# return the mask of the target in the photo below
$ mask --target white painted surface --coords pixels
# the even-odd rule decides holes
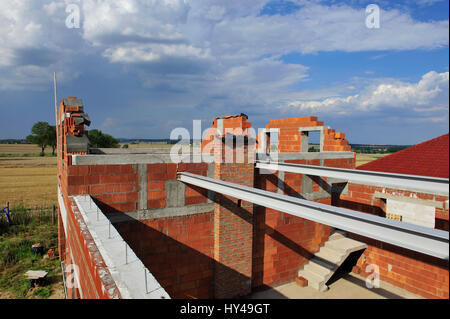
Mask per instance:
[[[401,215],[402,217],[402,222],[433,228],[434,228],[435,224],[435,207],[431,206],[427,206],[423,205],[390,199],[387,199],[386,213]]]
[[[87,196],[75,196],[75,201],[94,240],[96,245],[100,252],[121,294],[122,298],[127,299],[171,299],[168,294],[132,250],[117,231],[113,225],[109,226],[110,222],[97,206],[89,195]],[[147,291],[145,283],[145,271],[147,282]]]

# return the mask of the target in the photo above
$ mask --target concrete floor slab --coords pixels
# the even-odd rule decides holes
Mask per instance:
[[[400,288],[394,286],[386,282],[380,281],[380,288],[374,288],[370,289],[366,287],[365,278],[359,275],[351,273],[346,275],[329,285],[330,289],[324,292],[320,292],[310,287],[300,287],[294,282],[286,284],[273,288],[251,294],[248,299],[335,299],[425,299],[419,296]]]

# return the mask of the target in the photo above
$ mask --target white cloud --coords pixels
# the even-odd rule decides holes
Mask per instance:
[[[51,83],[53,71],[58,71],[59,80],[63,81],[69,78],[75,78],[77,73],[67,64],[78,51],[84,49],[80,38],[74,30],[66,29],[64,22],[66,17],[64,1],[50,1],[17,0],[0,2],[0,41],[2,45],[0,49],[0,90],[13,90],[18,89],[37,90],[42,89]]]
[[[326,97],[319,100],[313,100],[291,101],[279,107],[285,111],[312,111],[316,113],[330,112],[334,112],[338,114],[349,114],[359,112],[369,112],[393,109],[406,109],[411,112],[424,113],[439,112],[448,116],[449,80],[449,72],[439,73],[431,71],[422,76],[422,78],[416,83],[411,83],[392,80],[385,83],[379,83],[366,87],[357,94],[341,97]]]
[[[83,5],[83,38],[95,45],[106,46],[105,50],[119,51],[132,46],[141,51],[144,43],[146,51],[158,51],[158,45],[153,49],[152,44],[163,43],[167,46],[176,46],[181,42],[186,43],[202,52],[210,48],[213,56],[222,60],[235,59],[239,61],[253,59],[265,55],[275,55],[296,51],[306,54],[324,51],[342,51],[351,52],[371,50],[408,50],[422,48],[435,48],[448,45],[448,21],[421,22],[412,19],[410,15],[396,10],[381,11],[381,29],[369,29],[365,27],[365,8],[355,8],[345,5],[326,6],[308,2],[300,9],[287,15],[258,15],[259,11],[267,1],[259,1],[251,5],[245,5],[243,1],[217,1],[209,2],[192,0],[154,1],[142,3],[135,0],[123,0],[111,2],[91,0],[84,0]],[[148,55],[137,54],[132,57],[124,57],[123,62],[148,61]],[[122,61],[117,56],[106,54],[114,62]]]
[[[241,95],[251,103],[250,94],[258,93],[253,102],[267,105],[283,96],[290,87],[307,76],[307,66],[282,63],[278,59],[281,55],[292,52],[308,54],[326,51],[408,50],[421,48],[432,49],[448,45],[448,21],[419,22],[415,20],[407,13],[391,10],[381,12],[381,28],[376,30],[365,28],[365,7],[356,8],[345,5],[322,5],[312,1],[300,1],[301,9],[285,15],[260,15],[260,11],[270,1],[173,0],[149,1],[127,0],[108,1],[96,0],[79,0],[82,12],[81,30],[65,28],[66,6],[71,0],[51,1],[16,0],[0,2],[0,40],[4,45],[0,47],[1,90],[12,89],[38,88],[48,84],[47,75],[56,70],[61,73],[60,78],[73,78],[75,68],[73,62],[88,56],[102,56],[106,62],[130,65],[125,72],[137,72],[144,87],[159,87],[163,89],[202,92],[207,95],[224,95],[232,99]]]

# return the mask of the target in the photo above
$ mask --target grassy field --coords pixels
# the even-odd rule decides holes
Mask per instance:
[[[13,206],[22,204],[26,207],[33,207],[37,206],[44,207],[50,207],[57,202],[57,169],[56,164],[57,162],[55,157],[14,157],[0,158],[0,207],[8,201]]]
[[[21,156],[25,154],[29,156],[39,156],[40,151],[41,153],[41,149],[39,146],[32,144],[0,144],[0,157],[5,156]],[[45,154],[47,155],[51,155],[52,151],[48,146],[45,150]]]
[[[7,225],[5,216],[0,219],[0,299],[9,299],[13,298],[28,299],[59,299],[64,298],[64,288],[62,282],[62,277],[60,264],[58,258],[51,260],[42,256],[31,253],[31,246],[36,243],[40,243],[44,248],[44,253],[50,249],[57,250],[57,223],[53,221],[52,217],[51,210],[30,211],[22,207],[11,208],[10,212],[12,225]],[[46,286],[31,288],[25,274],[29,270],[43,270],[48,272]]]
[[[356,156],[356,166],[362,165],[377,159],[385,156],[390,154],[365,154],[357,153]]]

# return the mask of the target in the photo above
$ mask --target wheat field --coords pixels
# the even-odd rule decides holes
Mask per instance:
[[[11,207],[22,204],[26,207],[33,207],[37,206],[44,207],[48,207],[57,203],[57,178],[56,157],[14,157],[0,158],[0,208],[9,200]]]

